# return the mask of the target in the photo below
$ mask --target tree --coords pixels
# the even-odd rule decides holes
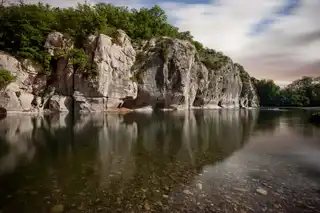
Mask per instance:
[[[286,87],[282,89],[278,86],[271,80],[255,80],[253,81],[257,89],[258,95],[260,99],[260,104],[263,106],[294,106],[298,107],[311,106],[320,106],[320,85],[319,81],[320,77],[316,78],[308,77],[303,77],[295,81],[290,84]]]
[[[45,42],[48,34],[54,31],[58,31],[69,37],[73,41],[74,45],[73,53],[67,53],[71,63],[81,68],[86,67],[84,55],[88,36],[103,33],[113,37],[117,29],[121,29],[125,31],[132,40],[141,40],[165,36],[187,40],[194,44],[199,53],[200,59],[211,71],[217,70],[226,65],[230,59],[222,53],[211,49],[204,48],[200,42],[195,41],[190,31],[179,32],[179,29],[168,23],[168,18],[164,11],[157,4],[151,8],[132,9],[130,10],[126,7],[119,7],[111,4],[99,3],[94,5],[84,4],[79,4],[74,8],[54,8],[49,5],[41,4],[25,4],[22,2],[19,4],[13,4],[5,7],[0,5],[0,50],[7,52],[18,57],[31,59],[44,65],[46,73],[50,74],[51,64],[52,60],[50,55],[46,54],[44,47]]]
[[[260,104],[263,106],[275,106],[279,105],[280,91],[280,87],[275,84],[273,80],[269,80],[263,79],[264,80],[259,80],[255,82],[255,84],[259,98],[260,98]]]

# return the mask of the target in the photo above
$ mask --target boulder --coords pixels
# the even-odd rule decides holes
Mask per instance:
[[[72,104],[73,100],[72,97],[68,96],[53,95],[48,102],[48,108],[50,111],[57,112],[68,112],[72,111]]]

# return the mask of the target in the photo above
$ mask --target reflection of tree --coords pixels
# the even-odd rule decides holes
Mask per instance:
[[[50,202],[64,202],[66,195],[71,203],[74,191],[86,186],[81,178],[87,176],[92,175],[92,167],[88,167],[88,162],[95,162],[97,143],[91,143],[92,134],[96,134],[97,130],[92,132],[93,126],[90,122],[82,132],[73,132],[73,122],[69,116],[61,115],[48,116],[42,117],[26,115],[17,115],[5,120],[2,126],[5,133],[3,142],[9,145],[8,156],[16,152],[11,148],[18,140],[21,145],[25,144],[33,149],[28,149],[15,156],[15,164],[11,174],[0,176],[0,186],[1,190],[0,197],[0,207],[6,212],[6,208],[11,212],[34,212],[36,208],[41,212],[47,212],[43,198],[47,196]],[[14,199],[8,199],[7,195],[14,195]],[[27,162],[25,156],[31,156]],[[75,139],[75,146],[72,145]],[[30,155],[32,150],[34,154]],[[76,137],[72,136],[76,133]],[[0,165],[2,169],[4,165]]]
[[[162,196],[171,194],[182,185],[190,183],[196,174],[201,171],[203,166],[214,163],[224,159],[243,146],[254,126],[256,116],[255,111],[239,110],[218,110],[214,111],[190,111],[186,117],[186,112],[141,114],[133,113],[125,115],[91,115],[74,118],[61,116],[40,118],[31,122],[30,135],[27,139],[19,136],[20,140],[29,140],[37,150],[29,166],[15,171],[9,178],[14,178],[15,185],[5,189],[4,193],[14,194],[14,190],[22,189],[28,191],[37,191],[42,198],[48,196],[51,203],[63,203],[91,210],[96,213],[98,207],[103,205],[105,211],[117,209],[131,209],[139,212],[143,208],[144,202],[151,206],[158,201],[165,203],[166,199]],[[43,200],[38,198],[22,194],[6,204],[18,212],[19,208],[24,208],[26,212],[32,212],[35,206],[41,210],[46,211]],[[22,202],[33,203],[27,207],[26,204],[16,205],[16,202]],[[24,180],[25,176],[34,176],[29,181]]]
[[[280,118],[283,113],[282,111],[270,110],[260,110],[259,113],[255,129],[257,131],[259,131],[267,133],[273,133],[278,127],[280,123]]]
[[[281,110],[260,110],[255,129],[256,131],[260,131],[268,134],[273,133],[280,127],[286,128],[287,131],[291,131],[294,134],[301,134],[305,136],[309,136],[313,137],[314,135],[318,133],[318,130],[309,123],[308,118],[312,114],[312,110],[303,109],[295,108],[297,109]]]
[[[142,200],[150,206],[156,201],[166,202],[162,195],[174,192],[175,188],[179,187],[192,181],[195,175],[201,171],[202,167],[208,164],[212,164],[227,157],[235,151],[243,146],[248,136],[254,125],[256,115],[254,111],[242,111],[236,110],[230,111],[197,111],[184,114],[186,112],[146,114],[130,114],[125,116],[124,120],[131,124],[133,120],[137,123],[138,129],[138,135],[136,145],[134,146],[135,172],[131,182],[123,182],[123,177],[112,180],[115,184],[108,189],[112,192],[112,197],[108,205],[111,209],[119,207],[116,203],[116,198],[121,199],[121,204],[126,203],[129,205],[120,207],[128,209],[131,203],[141,203]],[[139,208],[133,207],[133,210],[139,211]]]
[[[286,116],[286,121],[287,125],[290,129],[293,132],[298,133],[304,136],[308,136],[312,137],[319,133],[318,128],[309,123],[309,119],[311,115],[314,111],[313,110],[301,109],[297,109],[295,110],[291,110],[286,113],[283,117]]]

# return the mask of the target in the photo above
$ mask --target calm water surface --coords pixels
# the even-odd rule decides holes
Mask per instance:
[[[0,120],[0,213],[19,212],[38,213],[55,212],[206,212],[320,212],[320,129],[305,122],[310,112],[303,110],[281,110],[277,111],[259,110],[200,110],[187,112],[145,113],[132,113],[124,115],[112,114],[95,114],[73,117],[63,114],[45,117],[26,115],[8,115],[6,119]]]

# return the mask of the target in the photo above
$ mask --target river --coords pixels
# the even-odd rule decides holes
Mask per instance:
[[[320,129],[306,122],[311,111],[299,109],[259,110],[228,110],[202,110],[150,113],[106,114],[95,114],[74,116],[63,114],[44,116],[17,114],[10,114],[0,122],[0,213],[101,212],[235,212],[241,213],[254,212],[320,212]]]

